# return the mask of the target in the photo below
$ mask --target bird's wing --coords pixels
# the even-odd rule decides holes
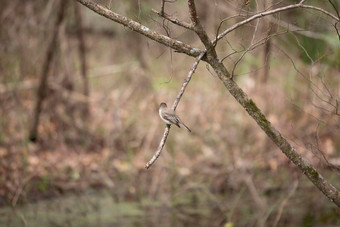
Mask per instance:
[[[163,115],[162,115],[165,120],[167,120],[173,124],[177,125],[178,127],[180,122],[178,118],[175,114],[169,113],[163,113]]]

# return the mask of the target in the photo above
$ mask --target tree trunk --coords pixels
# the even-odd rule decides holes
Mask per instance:
[[[84,116],[88,116],[89,112],[88,98],[89,96],[89,86],[87,74],[87,66],[86,51],[86,47],[85,42],[83,25],[81,11],[78,3],[74,2],[74,7],[75,15],[77,23],[76,22],[77,30],[78,44],[79,56],[81,68],[81,75],[83,79],[83,93],[85,97],[87,97],[85,104],[84,102],[83,110]]]
[[[37,141],[38,135],[38,128],[40,115],[42,108],[43,101],[44,101],[47,83],[49,69],[52,61],[58,36],[59,29],[64,17],[67,0],[61,0],[58,7],[57,12],[57,16],[52,32],[52,36],[47,47],[46,56],[42,65],[42,69],[40,79],[40,81],[37,93],[37,97],[33,115],[32,123],[30,129],[29,136],[29,140],[33,142]]]

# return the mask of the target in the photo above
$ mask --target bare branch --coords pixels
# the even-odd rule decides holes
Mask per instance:
[[[194,0],[188,0],[188,4],[189,10],[190,18],[193,23],[193,26],[198,27],[200,23],[198,17],[195,4]]]
[[[240,17],[242,15],[239,14],[237,15],[235,15],[225,18],[220,22],[218,27],[217,30],[215,39],[219,38],[218,37],[219,32],[221,27],[224,22],[228,20],[236,17]],[[216,42],[215,45],[217,44]]]
[[[233,52],[230,53],[224,57],[220,60],[222,62],[229,57],[237,53],[240,53],[246,51],[251,51],[264,44],[272,38],[276,36],[279,36],[283,34],[285,34],[289,31],[282,31],[284,32],[276,33],[272,34],[259,40],[255,43],[254,43],[246,49],[245,48],[241,50],[238,51],[238,50],[233,49]],[[247,74],[249,73],[245,73],[243,74]],[[253,72],[255,71],[250,71]]]
[[[290,143],[281,134],[281,133],[274,128],[261,111],[256,105],[253,100],[249,98],[245,92],[231,79],[230,80],[230,75],[224,65],[220,62],[215,60],[211,60],[211,64],[220,79],[228,90],[234,97],[245,109],[248,113],[257,123],[267,135],[280,149],[314,184],[325,195],[335,204],[340,208],[340,196],[339,192],[333,185],[326,181],[323,177],[308,161],[304,159]]]
[[[339,22],[340,20],[340,18],[329,12],[321,8],[313,6],[307,5],[305,5],[303,4],[298,7],[303,8],[315,10],[321,12],[334,19],[334,20]]]
[[[304,29],[299,27],[295,25],[282,20],[280,17],[280,20],[277,19],[272,16],[270,17],[269,18],[270,22],[275,24],[292,32],[294,32],[309,38],[315,39],[319,39],[327,42],[325,34],[315,32]]]
[[[201,54],[202,51],[196,48],[192,48],[192,47],[178,40],[173,39],[169,37],[158,33],[139,23],[124,16],[118,14],[100,5],[89,0],[76,0],[90,9],[99,14],[107,18],[125,26],[132,30],[137,32],[155,41],[165,45],[172,48],[178,52],[186,54],[190,56],[197,57]]]
[[[188,74],[188,75],[183,84],[178,95],[177,96],[175,101],[172,107],[173,110],[176,110],[178,104],[187,86],[190,81],[192,76],[196,69],[200,60],[202,59],[205,54],[205,52],[203,52],[196,60],[193,65],[191,69]]]
[[[335,11],[338,17],[339,19],[340,17],[340,15],[338,10],[334,4],[331,0],[328,0],[330,4],[331,4]],[[334,25],[334,27],[337,33],[339,40],[340,42],[340,35],[339,31],[337,27],[337,23],[338,25],[340,21],[337,21]]]
[[[188,0],[188,3],[190,18],[192,22],[194,29],[194,30],[199,37],[201,41],[205,46],[209,55],[212,54],[215,56],[217,56],[213,46],[206,32],[200,22],[198,18],[198,17],[194,0]]]
[[[161,12],[160,12],[162,16],[165,12],[165,3],[167,2],[172,3],[176,1],[177,0],[161,0]]]
[[[157,160],[160,155],[165,144],[167,138],[169,134],[171,125],[166,125],[166,126],[163,136],[157,149],[155,153],[150,160],[145,166],[146,169],[149,169],[153,163]]]
[[[255,40],[256,35],[259,25],[259,20],[257,20],[257,21],[253,34],[251,42],[249,46],[245,51],[239,58],[234,65],[233,69],[232,70],[231,76],[233,77],[234,75],[235,70],[238,64],[249,51],[250,51],[253,44]]]
[[[191,69],[188,73],[187,77],[184,82],[175,101],[174,102],[172,108],[174,110],[176,109],[179,102],[181,98],[195,71],[198,65],[198,64],[205,54],[205,52],[204,52],[200,54],[194,63]],[[153,163],[157,160],[160,155],[163,148],[165,144],[167,138],[169,134],[170,129],[170,125],[167,125],[164,132],[163,136],[157,149],[155,153],[148,163],[145,166],[146,169],[150,168]]]
[[[165,0],[161,0],[161,14],[163,15],[164,14],[165,4]]]
[[[162,17],[167,20],[173,23],[174,24],[190,30],[193,30],[193,28],[192,24],[187,23],[183,21],[181,21],[177,18],[172,16],[165,13],[159,12],[153,9],[152,10],[152,11],[161,17]]]
[[[331,4],[335,11],[338,17],[339,19],[340,17],[340,16],[339,12],[334,3],[330,0],[327,1]]]

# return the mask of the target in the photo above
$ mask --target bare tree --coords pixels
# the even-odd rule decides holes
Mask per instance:
[[[83,81],[83,93],[85,97],[89,97],[89,87],[87,75],[87,70],[86,49],[83,25],[83,21],[81,11],[78,4],[74,4],[74,10],[77,23],[76,24],[78,43],[79,56],[81,69],[81,74]],[[85,116],[89,113],[88,101],[84,103],[84,108],[83,112]]]
[[[53,57],[60,27],[62,23],[65,13],[65,9],[67,2],[66,0],[61,0],[57,10],[57,14],[54,26],[52,29],[52,33],[51,38],[48,44],[46,55],[42,64],[42,68],[39,85],[37,93],[37,99],[35,105],[32,122],[30,127],[29,138],[32,141],[36,141],[38,134],[38,129],[40,114],[42,110],[42,106],[45,96],[46,88],[47,84],[48,74]]]
[[[337,23],[340,21],[339,16],[333,14],[322,8],[305,4],[306,0],[302,0],[298,3],[276,8],[272,5],[269,9],[246,17],[246,19],[239,21],[229,28],[216,35],[215,39],[211,40],[202,25],[196,8],[194,0],[188,0],[189,15],[191,23],[184,22],[175,17],[167,14],[164,6],[167,1],[163,0],[161,10],[158,14],[167,20],[181,27],[195,32],[204,46],[206,50],[200,50],[180,41],[161,34],[131,19],[114,12],[101,5],[88,0],[76,0],[80,3],[97,13],[147,37],[166,46],[170,47],[177,52],[186,54],[186,55],[198,58],[188,76],[188,80],[184,83],[176,100],[172,108],[175,109],[182,94],[193,73],[198,62],[201,59],[209,64],[214,70],[218,77],[225,87],[235,99],[257,123],[260,127],[267,135],[280,149],[310,180],[315,186],[337,206],[340,207],[340,198],[339,191],[331,184],[305,159],[301,155],[281,134],[278,130],[271,125],[267,118],[257,106],[255,102],[245,93],[233,79],[233,73],[226,68],[216,51],[216,46],[221,39],[231,32],[243,26],[252,22],[257,21],[256,29],[258,24],[258,20],[264,17],[295,9],[306,9],[315,11],[325,15]],[[159,148],[155,155],[146,167],[150,167],[160,154],[162,148],[169,133],[170,127],[167,126]],[[252,45],[256,47],[256,43],[253,34]],[[252,46],[249,46],[246,51],[251,50]]]

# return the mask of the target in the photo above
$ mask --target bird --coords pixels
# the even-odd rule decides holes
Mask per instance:
[[[167,124],[169,125],[173,124],[180,128],[180,125],[183,125],[190,133],[191,131],[181,120],[173,109],[169,108],[168,108],[166,103],[162,102],[159,107],[159,115],[162,120]]]

